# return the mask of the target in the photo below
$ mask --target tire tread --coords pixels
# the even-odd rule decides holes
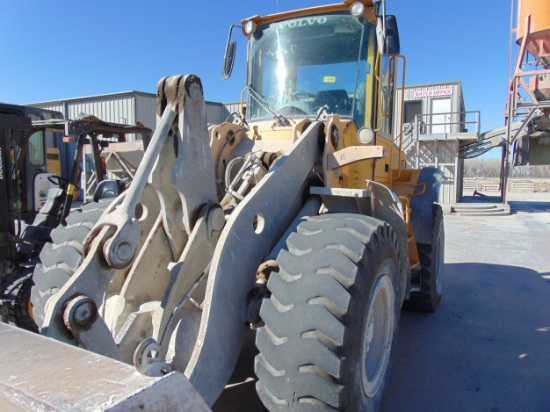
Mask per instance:
[[[348,214],[336,214],[308,217],[287,240],[288,250],[282,250],[277,258],[279,270],[271,274],[268,285],[272,297],[264,300],[259,314],[266,324],[257,330],[256,345],[261,353],[256,357],[255,368],[258,379],[257,392],[264,405],[271,411],[283,410],[312,411],[324,410],[331,411],[353,410],[350,399],[350,381],[356,367],[353,363],[348,342],[352,333],[350,326],[354,321],[354,300],[360,299],[361,281],[357,263],[364,259],[369,260],[378,252],[377,245],[389,241],[397,254],[398,247],[395,235],[388,224],[368,216]]]
[[[93,202],[85,204],[81,207],[73,210],[66,219],[67,226],[60,225],[52,231],[51,236],[53,242],[45,244],[40,254],[41,262],[35,268],[33,277],[34,285],[31,291],[31,300],[34,307],[33,312],[34,321],[40,328],[43,323],[46,303],[52,295],[56,293],[70,278],[76,272],[82,261],[82,245],[86,237],[113,199],[106,199],[99,202]]]

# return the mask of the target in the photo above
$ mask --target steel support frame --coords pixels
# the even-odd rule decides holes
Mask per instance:
[[[548,102],[539,102],[534,93],[530,91],[523,78],[527,76],[544,75],[542,74],[550,75],[550,69],[527,71],[521,69],[527,54],[527,45],[531,32],[531,15],[528,15],[525,20],[526,31],[521,44],[513,75],[509,85],[505,119],[506,119],[506,144],[502,162],[501,185],[502,202],[507,205],[508,201],[507,185],[513,159],[511,159],[510,152],[511,147],[520,135],[525,127],[535,116],[539,110],[548,107]],[[524,90],[528,97],[531,99],[532,103],[527,105],[518,104],[519,90]],[[519,129],[514,133],[512,133],[512,127],[513,119],[521,115],[525,117],[523,123]],[[525,109],[527,112],[519,114],[519,109]]]

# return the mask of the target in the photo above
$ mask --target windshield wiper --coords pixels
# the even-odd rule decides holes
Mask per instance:
[[[260,106],[273,115],[273,117],[276,121],[278,126],[291,126],[290,122],[287,118],[280,114],[271,106],[269,104],[264,98],[253,89],[249,86],[245,86],[245,90],[247,90],[251,97],[255,99]]]

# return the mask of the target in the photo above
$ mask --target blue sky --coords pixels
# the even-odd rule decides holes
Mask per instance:
[[[202,78],[207,101],[238,101],[245,79],[246,41],[238,32],[237,63],[232,77],[226,81],[221,80],[222,62],[229,26],[253,15],[262,15],[297,8],[324,4],[324,0],[289,0],[179,1],[157,0],[153,1],[103,0],[87,1],[65,0],[0,0],[2,7],[2,22],[0,26],[0,101],[19,104],[132,90],[155,93],[158,79],[168,75],[192,73]],[[505,125],[503,116],[507,89],[509,46],[510,0],[484,0],[473,2],[442,0],[387,0],[388,13],[397,15],[401,39],[401,51],[407,58],[407,84],[462,80],[466,110],[481,110],[481,129],[485,131]]]

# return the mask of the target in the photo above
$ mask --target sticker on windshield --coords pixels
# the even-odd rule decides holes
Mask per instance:
[[[324,76],[323,81],[325,83],[335,83],[336,81],[336,77],[334,76]]]

